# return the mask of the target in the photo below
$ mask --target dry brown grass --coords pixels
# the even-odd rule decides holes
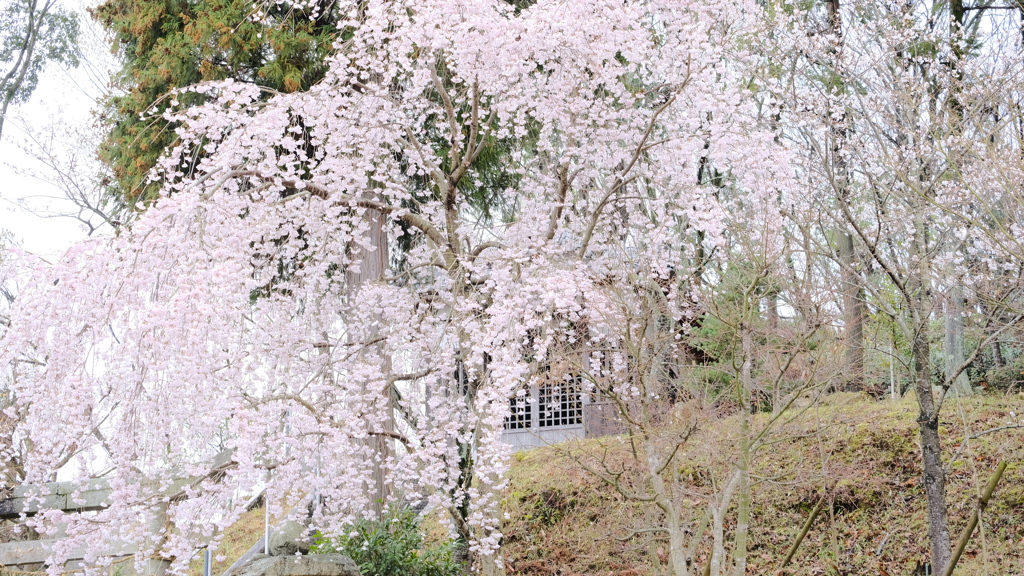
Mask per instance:
[[[226,530],[219,548],[214,554],[212,574],[217,575],[221,574],[233,563],[253,546],[257,539],[263,534],[264,526],[264,508],[258,508],[244,513],[239,520]],[[203,576],[203,559],[201,554],[198,559],[194,560],[189,567],[189,576]],[[219,561],[215,560],[217,556],[223,556],[225,560]]]
[[[786,572],[790,574],[915,574],[927,558],[926,531],[913,400],[876,402],[854,394],[838,394],[807,410],[774,434],[777,441],[759,451],[752,472],[762,479],[753,486],[753,512],[748,574],[772,574],[814,505],[824,493],[827,504]],[[626,502],[568,457],[564,446],[517,454],[505,503],[510,517],[504,528],[506,553],[514,574],[537,575],[603,574],[620,576],[661,573],[666,546],[649,532],[620,541],[635,530],[656,526],[660,518],[649,506]],[[1006,424],[1014,411],[1024,418],[1024,396],[971,398],[951,403],[943,419],[945,461],[958,454],[950,466],[947,491],[953,533],[959,537],[974,504],[974,497],[1003,458],[1011,462],[985,515],[984,536],[977,532],[958,568],[957,574],[1024,574],[1024,430],[1011,430],[983,436],[958,449],[965,436]],[[679,472],[694,493],[693,507],[700,510],[700,495],[709,493],[711,482],[726,472],[737,428],[736,415],[706,422],[688,447]],[[626,459],[625,444],[602,438],[577,444],[573,450],[617,449],[609,458]],[[694,560],[702,567],[711,545],[706,535]]]
[[[826,493],[828,505],[817,520],[786,573],[793,575],[844,574],[890,576],[918,574],[927,555],[924,497],[920,481],[915,402],[911,399],[877,402],[853,393],[831,395],[776,432],[777,441],[758,452],[753,473],[764,479],[754,485],[749,575],[772,574],[821,494]],[[539,576],[638,576],[659,574],[665,558],[665,545],[649,532],[628,537],[636,530],[655,526],[660,519],[652,507],[625,501],[568,457],[563,446],[515,454],[503,507],[509,516],[502,527],[510,575]],[[976,533],[956,574],[1002,576],[1024,573],[1024,428],[986,435],[960,447],[965,436],[1007,424],[1013,412],[1024,419],[1024,395],[1002,397],[988,396],[951,402],[943,417],[944,461],[959,455],[949,466],[948,495],[953,533],[958,537],[972,509],[974,498],[1001,459],[1010,463],[985,515],[984,534]],[[734,415],[708,420],[688,446],[679,471],[694,492],[693,507],[700,512],[699,495],[709,493],[712,480],[723,475],[738,427]],[[262,531],[262,509],[251,511],[227,531],[220,552],[228,558],[214,565],[214,575],[221,572],[250,547]],[[605,447],[610,463],[629,462],[624,442],[613,437],[586,441],[573,448],[593,450]],[[706,536],[695,559],[702,567],[711,543]],[[432,540],[442,535],[438,523],[430,522]],[[201,575],[201,561],[192,564],[191,575]]]

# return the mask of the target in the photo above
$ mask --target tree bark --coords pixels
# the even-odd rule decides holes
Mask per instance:
[[[368,234],[369,246],[353,245],[359,264],[358,272],[348,271],[345,276],[348,283],[349,297],[353,299],[364,284],[381,280],[384,276],[389,264],[386,230],[386,215],[374,210],[368,210],[364,217],[369,226]],[[393,440],[384,435],[369,435],[366,442],[375,455],[372,471],[372,476],[367,487],[371,498],[371,506],[377,519],[383,518],[386,503],[391,494],[385,467],[385,463],[392,454]],[[384,432],[394,432],[394,414],[393,395],[389,385],[381,401],[385,403],[387,418],[384,424]],[[383,373],[390,373],[390,359],[382,353]]]
[[[711,505],[712,523],[712,535],[713,541],[711,558],[709,560],[709,569],[704,572],[710,576],[721,576],[724,572],[726,565],[725,538],[724,533],[724,521],[725,515],[731,503],[733,495],[740,482],[740,473],[737,469],[732,475],[724,488],[720,491],[715,500]]]
[[[902,393],[901,387],[897,384],[896,369],[897,353],[894,336],[890,341],[889,373],[890,385],[890,400],[896,400]]]
[[[864,320],[866,313],[863,292],[855,256],[853,235],[845,231],[840,239],[840,254],[843,282],[843,308],[845,333],[846,389],[851,391],[862,390],[864,386],[864,357],[863,334]]]
[[[665,527],[669,537],[669,562],[672,576],[688,576],[688,569],[686,561],[687,548],[685,544],[685,536],[680,520],[679,511],[674,502],[670,499],[660,473],[654,473],[652,477],[652,483],[656,492],[659,496],[656,503],[665,515]]]
[[[844,328],[845,336],[846,381],[844,385],[847,390],[862,390],[864,386],[864,364],[863,329],[866,312],[860,274],[855,252],[853,235],[848,231],[842,230],[839,240],[839,253],[842,281]],[[833,139],[832,150],[832,172],[838,197],[845,203],[849,198],[849,169],[843,153],[847,137],[847,127],[833,122],[829,128]],[[842,71],[838,53],[843,42],[842,21],[840,10],[840,0],[828,0],[827,5],[829,23],[837,44],[835,69],[838,74]],[[844,110],[841,117],[846,115]]]
[[[950,292],[949,299],[946,303],[944,352],[946,380],[951,387],[952,395],[966,396],[974,393],[965,370],[953,379],[953,373],[964,361],[965,356],[964,347],[964,308],[963,303],[964,297],[962,284],[957,282]]]
[[[997,367],[1005,367],[1006,363],[1005,359],[1003,355],[1001,342],[997,339],[992,342],[993,363]]]
[[[735,576],[744,576],[747,571],[747,545],[750,522],[750,511],[751,499],[749,474],[750,458],[749,435],[749,417],[745,412],[742,418],[740,448],[740,454],[738,471],[739,477],[736,535],[735,534],[734,571]]]
[[[932,566],[932,573],[942,573],[951,556],[951,550],[947,508],[945,498],[945,475],[941,458],[941,445],[938,427],[939,420],[932,391],[930,356],[930,346],[927,327],[929,319],[925,290],[916,274],[912,315],[917,329],[912,342],[912,350],[915,372],[915,392],[919,408],[918,424],[921,443],[924,487],[925,491]]]
[[[739,456],[737,472],[738,476],[738,491],[737,524],[734,545],[734,576],[742,576],[746,574],[747,558],[747,541],[749,532],[750,510],[750,492],[749,473],[750,459],[749,430],[750,426],[749,419],[750,409],[744,409],[742,413],[739,447]],[[744,359],[741,376],[744,398],[746,402],[752,402],[751,396],[753,388],[752,363],[753,357],[753,340],[750,326],[743,326],[742,343]]]

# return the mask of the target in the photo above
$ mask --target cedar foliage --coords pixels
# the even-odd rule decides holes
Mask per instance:
[[[290,92],[307,89],[326,74],[326,60],[339,33],[334,0],[322,0],[304,9],[273,3],[265,7],[267,17],[263,22],[255,20],[252,0],[107,0],[90,12],[112,37],[113,50],[121,54],[123,65],[113,78],[115,93],[105,99],[101,119],[106,135],[98,153],[114,175],[103,184],[121,211],[147,204],[157,197],[160,184],[146,179],[161,154],[177,140],[174,127],[160,115],[170,104],[170,91],[201,82],[229,79],[256,84],[271,91]],[[180,95],[182,105],[199,105],[202,96],[192,93]]]
[[[265,8],[267,19],[261,22],[253,18],[256,4],[249,0],[108,0],[89,12],[112,36],[113,50],[122,56],[123,66],[113,77],[117,93],[106,98],[100,120],[106,133],[98,154],[110,169],[113,177],[103,181],[120,214],[145,206],[159,196],[160,183],[148,181],[148,174],[162,154],[177,141],[175,127],[160,116],[170,104],[170,91],[202,82],[229,79],[257,84],[272,93],[305,90],[323,78],[327,69],[326,61],[337,40],[345,40],[348,34],[340,28],[334,0],[318,0],[302,10],[288,4],[270,3]],[[485,168],[459,184],[460,190],[472,198],[484,218],[490,219],[501,192],[516,176],[499,167],[508,160],[504,143],[492,141],[479,161]],[[189,92],[178,96],[180,104],[188,106],[202,104],[203,96]],[[535,0],[505,0],[520,10],[530,7]]]

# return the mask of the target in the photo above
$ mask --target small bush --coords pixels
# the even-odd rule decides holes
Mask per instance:
[[[1011,391],[1024,389],[1024,363],[1019,358],[1013,362],[1003,367],[994,367],[988,370],[986,374],[986,380],[988,384],[992,389],[1000,391]]]
[[[450,541],[439,545],[425,547],[420,530],[417,514],[408,508],[390,509],[381,521],[362,520],[353,525],[348,535],[334,538],[325,538],[317,533],[312,551],[319,554],[338,553],[348,556],[354,560],[363,576],[456,576],[462,573],[462,567],[454,557],[454,544]]]

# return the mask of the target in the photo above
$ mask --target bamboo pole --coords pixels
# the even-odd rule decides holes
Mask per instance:
[[[813,523],[823,508],[826,498],[822,496],[812,511],[802,528],[798,536],[789,550],[785,558],[780,565],[778,570],[782,570],[791,561],[800,545],[807,534]]]
[[[1007,462],[1002,460],[990,479],[985,491],[979,499],[978,504],[975,508],[967,527],[963,533],[948,565],[943,573],[943,576],[951,576],[958,561],[963,553],[975,530],[980,519],[980,515],[987,505],[995,488],[1007,466]]]

